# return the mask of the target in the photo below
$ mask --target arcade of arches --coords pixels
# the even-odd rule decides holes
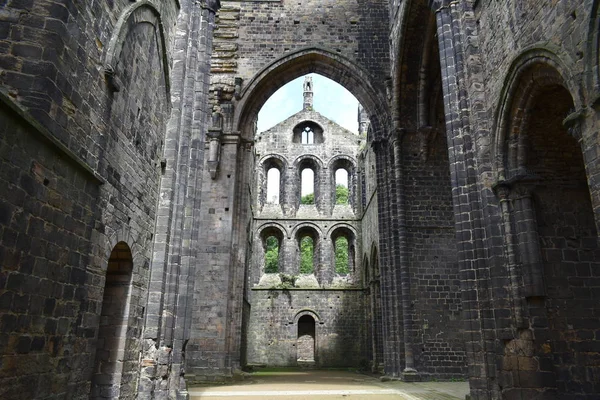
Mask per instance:
[[[600,58],[600,0],[563,1],[523,0],[140,0],[134,1],[4,0],[0,12],[0,399],[153,399],[186,398],[188,384],[230,379],[248,365],[350,367],[407,381],[468,379],[471,399],[597,399],[600,392]],[[345,86],[359,101],[356,136],[326,118],[312,105],[319,91],[309,74],[319,74]],[[302,110],[266,132],[257,132],[257,114],[269,97],[290,81],[306,75]],[[335,190],[341,180],[347,182],[343,199]],[[303,192],[312,192],[311,201],[302,201]]]

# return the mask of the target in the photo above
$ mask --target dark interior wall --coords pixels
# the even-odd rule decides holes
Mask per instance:
[[[536,180],[533,197],[547,296],[543,304],[531,303],[531,322],[535,339],[534,350],[539,358],[540,368],[547,377],[547,387],[555,378],[560,398],[575,398],[576,394],[592,396],[597,392],[593,377],[599,373],[597,336],[600,298],[600,252],[588,185],[580,146],[562,125],[564,116],[568,115],[573,105],[570,95],[564,88],[554,87],[543,91],[534,101],[530,110],[531,116],[527,124],[528,145],[527,152],[527,167]]]
[[[107,2],[45,1],[4,1],[0,35],[0,79],[5,103],[20,107],[33,124],[18,121],[4,104],[2,113],[1,146],[5,187],[2,191],[2,202],[7,205],[2,246],[12,258],[2,257],[2,273],[5,278],[0,286],[0,296],[6,300],[4,318],[15,322],[0,325],[3,340],[0,352],[5,369],[3,387],[9,399],[13,393],[27,393],[32,398],[63,396],[76,399],[89,397],[108,259],[113,246],[121,240],[131,247],[134,260],[126,363],[123,378],[128,387],[121,398],[133,398],[139,369],[138,361],[148,283],[148,263],[157,204],[163,141],[170,100],[167,91],[164,58],[167,54],[159,30],[159,22],[164,23],[166,45],[178,10],[176,1],[161,2],[157,9],[125,1]],[[113,35],[119,46],[114,55],[113,63],[118,91],[106,78],[104,65]]]
[[[404,184],[408,243],[413,302],[415,311],[413,323],[414,332],[412,333],[416,368],[422,375],[442,378],[461,377],[466,373],[466,357],[462,335],[462,313],[453,210],[445,133],[443,129],[428,141],[426,160],[421,150],[422,137],[418,134],[406,135],[403,141],[404,152],[403,159],[406,177]]]
[[[3,195],[0,201],[0,310],[2,315],[0,319],[0,393],[2,398],[43,398],[60,394],[74,398],[86,398],[89,394],[90,365],[93,361],[96,329],[93,322],[88,325],[83,322],[82,317],[96,313],[95,303],[89,299],[87,266],[92,263],[92,230],[100,218],[95,205],[100,195],[99,182],[88,172],[45,139],[38,131],[2,102],[0,112],[0,191]]]
[[[316,0],[300,2],[242,2],[239,11],[239,38],[244,38],[239,43],[238,56],[238,70],[243,78],[249,79],[264,66],[288,52],[311,46],[318,46],[340,54],[355,61],[374,76],[383,76],[388,67],[387,47],[382,39],[387,35],[387,6],[384,0],[371,1],[359,0],[328,1]],[[237,7],[233,4],[224,1],[220,16],[226,16],[225,9]],[[213,67],[218,67],[220,62],[215,62]],[[217,32],[216,39],[221,36]],[[278,38],[273,41],[268,38]]]

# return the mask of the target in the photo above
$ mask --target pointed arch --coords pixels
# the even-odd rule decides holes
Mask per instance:
[[[503,181],[511,178],[511,175],[524,174],[525,162],[524,156],[525,147],[517,133],[523,129],[523,125],[527,120],[525,112],[528,108],[529,103],[537,94],[542,89],[549,86],[562,86],[570,93],[576,110],[581,109],[582,103],[581,99],[573,94],[578,93],[576,82],[568,72],[567,64],[553,52],[545,48],[534,47],[520,54],[511,65],[502,91],[494,120],[493,132],[495,132],[493,148],[495,174],[498,181]],[[509,148],[509,141],[513,141],[514,145]]]
[[[241,132],[244,137],[250,139],[252,135],[253,122],[262,106],[273,93],[288,82],[298,77],[311,73],[317,73],[335,81],[350,91],[358,100],[368,112],[374,132],[380,132],[390,116],[386,99],[381,86],[375,85],[369,73],[342,55],[317,47],[308,47],[291,52],[269,64],[256,74],[245,86],[241,94],[235,117],[235,129]]]
[[[152,0],[141,0],[125,8],[115,25],[114,30],[105,54],[104,68],[107,78],[113,76],[126,40],[127,36],[130,32],[130,25],[127,23],[132,20],[137,24],[142,23],[148,23],[152,25],[156,32],[160,47],[167,100],[170,104],[171,99],[170,92],[170,71],[168,53],[167,39],[160,13],[159,8]]]

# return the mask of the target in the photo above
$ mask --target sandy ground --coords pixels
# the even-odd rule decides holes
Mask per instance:
[[[232,399],[249,400],[314,399],[390,400],[394,399],[411,400],[463,400],[468,392],[468,384],[464,382],[430,382],[408,383],[395,381],[391,382],[382,382],[377,378],[353,372],[332,370],[323,371],[309,370],[292,370],[288,371],[262,371],[254,373],[244,381],[238,383],[225,385],[207,385],[188,388],[191,400],[210,399],[215,400],[227,398]]]

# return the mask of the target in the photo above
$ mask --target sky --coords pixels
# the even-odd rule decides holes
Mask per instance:
[[[358,100],[347,90],[337,83],[323,76],[316,74],[309,74],[313,79],[313,104],[316,111],[354,133],[358,133],[358,124],[357,120]],[[303,89],[304,75],[286,84],[272,95],[263,106],[258,115],[258,132],[262,132],[302,110],[303,104]]]
[[[358,123],[357,119],[358,107],[358,100],[345,88],[332,80],[317,74],[309,74],[313,79],[313,109],[352,132],[358,133]],[[302,110],[303,104],[303,91],[304,75],[286,84],[272,95],[263,106],[258,115],[258,133],[269,129],[289,117]],[[270,201],[278,204],[278,190],[272,179],[267,179],[268,195]],[[313,192],[312,176],[302,175],[302,196]],[[341,171],[336,171],[336,183],[347,186],[347,174]]]

